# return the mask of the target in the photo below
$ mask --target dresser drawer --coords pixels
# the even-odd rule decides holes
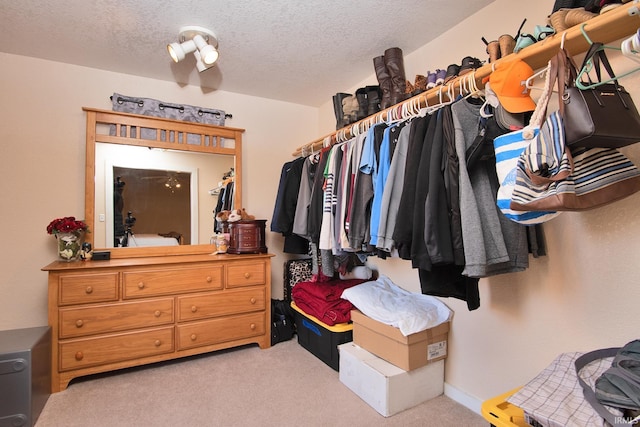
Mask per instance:
[[[126,271],[123,273],[124,293],[123,298],[125,299],[190,292],[223,289],[223,265],[216,265],[214,266],[205,266],[189,268],[183,267],[179,269],[174,268],[138,271]]]
[[[178,350],[182,350],[202,346],[226,342],[265,334],[265,312],[254,313],[230,317],[220,318],[180,325],[177,328]]]
[[[174,319],[173,310],[173,298],[165,298],[139,302],[133,302],[87,307],[59,309],[59,338],[67,338],[113,332],[173,323]]]
[[[227,276],[227,287],[231,288],[247,286],[260,285],[265,284],[266,280],[266,267],[264,262],[254,262],[248,263],[236,263],[228,265]]]
[[[65,275],[59,276],[58,299],[58,304],[63,305],[80,304],[101,302],[114,301],[118,300],[118,272],[110,272],[106,273],[79,274]]]
[[[186,321],[255,311],[262,311],[266,308],[265,289],[255,287],[244,290],[237,290],[213,293],[207,294],[178,297],[178,321]]]
[[[65,371],[104,364],[174,352],[174,330],[172,326],[148,331],[114,335],[104,337],[83,339],[59,344],[59,371]]]

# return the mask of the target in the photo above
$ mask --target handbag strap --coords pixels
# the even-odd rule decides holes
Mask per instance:
[[[587,364],[600,359],[610,357],[615,357],[618,352],[621,348],[620,347],[595,350],[584,354],[575,360],[575,365],[577,378],[583,390],[583,393],[585,398],[599,415],[613,426],[616,427],[622,427],[631,425],[630,422],[625,422],[623,417],[616,416],[606,409],[597,399],[594,390],[580,377],[580,372]]]
[[[540,127],[545,120],[548,103],[555,83],[558,77],[558,61],[556,57],[552,57],[548,63],[548,70],[545,77],[545,82],[541,96],[539,98],[527,128]]]
[[[565,113],[565,105],[570,95],[567,93],[567,89],[574,86],[577,74],[576,66],[574,60],[566,50],[563,48],[558,51],[556,56],[559,64],[558,67],[558,95],[560,116],[564,117]]]
[[[602,82],[601,71],[601,64],[604,67],[612,81],[618,86],[618,82],[616,76],[611,66],[604,50],[604,45],[599,42],[594,42],[590,47],[585,56],[581,68],[582,69],[588,66],[588,62],[591,61],[597,77],[597,82]],[[593,84],[588,73],[583,73],[586,74],[590,84]]]

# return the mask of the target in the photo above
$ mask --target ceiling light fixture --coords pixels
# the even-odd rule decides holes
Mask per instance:
[[[216,35],[211,31],[202,27],[196,26],[181,27],[178,37],[179,42],[175,42],[168,45],[167,49],[174,62],[182,61],[186,56],[186,54],[193,52],[196,59],[196,65],[199,73],[211,67],[217,61],[219,54],[217,50],[218,42]]]

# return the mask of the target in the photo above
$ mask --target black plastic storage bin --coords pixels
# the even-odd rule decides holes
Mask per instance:
[[[292,302],[291,306],[295,311],[298,343],[336,371],[339,371],[339,358],[338,345],[348,342],[353,340],[353,323],[342,323],[331,326],[322,322],[315,317],[305,313]]]

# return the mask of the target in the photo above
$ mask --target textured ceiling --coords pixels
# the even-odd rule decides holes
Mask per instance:
[[[494,0],[208,0],[1,0],[0,51],[117,72],[199,86],[205,92],[223,90],[314,106],[324,103],[334,94],[355,84],[373,73],[372,58],[382,54],[386,48],[397,46],[410,53]],[[199,25],[214,31],[219,39],[220,59],[215,66],[201,73],[196,72],[193,54],[178,64],[171,62],[165,46],[177,40],[179,29],[187,25]]]

